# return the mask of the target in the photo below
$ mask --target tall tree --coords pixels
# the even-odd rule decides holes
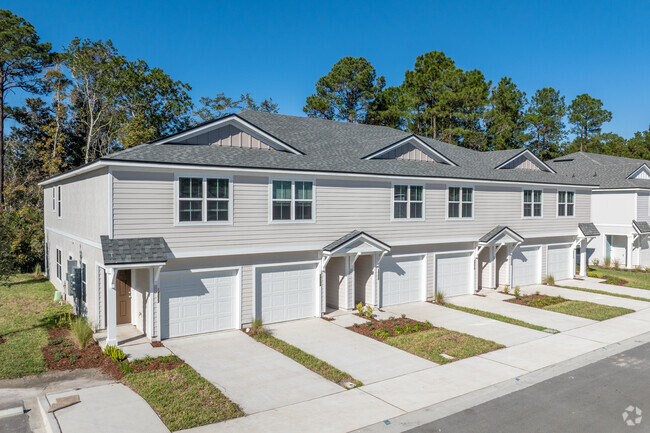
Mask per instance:
[[[488,140],[488,145],[491,150],[498,150],[518,148],[522,147],[526,140],[526,124],[524,120],[524,109],[526,105],[526,95],[523,91],[519,90],[510,77],[503,77],[499,82],[497,86],[493,87],[490,99],[488,112],[486,114],[486,124]]]
[[[482,72],[478,70],[463,71],[459,69],[458,81],[453,84],[451,94],[452,98],[448,101],[449,121],[450,125],[447,130],[443,131],[442,139],[449,142],[454,142],[461,146],[476,150],[486,150],[486,135],[483,120],[489,96],[491,81],[486,81]]]
[[[603,104],[601,100],[594,98],[587,94],[580,94],[571,103],[568,108],[569,122],[572,126],[572,131],[578,136],[580,143],[580,151],[582,152],[590,137],[601,132],[603,123],[611,121],[612,117],[612,113],[602,108]]]
[[[643,131],[636,132],[634,136],[628,140],[628,148],[630,153],[632,157],[646,160],[650,160],[650,126],[647,130]]]
[[[407,125],[406,119],[407,103],[403,87],[396,87],[393,86],[384,88],[375,99],[370,102],[364,123],[376,125],[386,126],[399,129],[405,129]]]
[[[537,90],[531,99],[530,104],[525,114],[524,118],[529,127],[531,134],[531,138],[527,145],[537,156],[543,159],[550,159],[558,156],[561,151],[562,143],[566,135],[563,120],[566,110],[566,104],[563,96],[561,96],[559,91],[549,87]]]
[[[362,57],[356,58],[347,56],[342,58],[334,65],[329,73],[318,80],[316,84],[316,93],[308,97],[303,111],[310,117],[317,117],[332,120],[339,120],[356,123],[364,122],[370,105],[385,86],[385,80],[383,76],[377,77],[376,70],[369,61]]]
[[[265,99],[258,105],[248,91],[247,93],[241,94],[239,99],[235,99],[227,96],[223,93],[219,93],[214,98],[206,97],[201,97],[199,101],[201,106],[198,110],[194,111],[194,116],[198,117],[201,121],[208,121],[228,115],[244,109],[249,110],[276,113],[278,112],[278,104],[273,103],[273,98]]]
[[[41,43],[38,35],[32,24],[8,10],[0,10],[0,210],[4,205],[4,171],[5,167],[4,158],[5,154],[4,135],[5,105],[8,92],[18,89],[33,93],[38,93],[42,91],[41,72],[49,65],[51,58],[50,52],[51,48],[51,43]]]

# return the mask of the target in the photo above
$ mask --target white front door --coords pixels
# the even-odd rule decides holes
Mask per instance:
[[[424,256],[414,256],[412,257],[385,257],[380,263],[380,276],[381,306],[387,306],[413,302],[425,299],[424,292],[424,286],[426,279],[424,275]]]
[[[473,293],[473,273],[472,252],[459,252],[461,253],[443,254],[438,254],[436,257],[435,267],[436,277],[436,291],[447,297],[470,294]]]
[[[316,316],[315,304],[318,289],[317,264],[298,264],[296,265],[289,265],[257,268],[256,273],[256,296],[257,300],[256,317],[261,317],[264,323],[272,323]]]
[[[572,278],[574,274],[573,267],[573,256],[570,243],[569,245],[554,245],[548,247],[547,258],[547,275],[552,275],[556,281],[564,279]]]
[[[240,325],[235,323],[236,317],[238,271],[234,270],[225,271],[195,272],[188,271],[167,273],[161,273],[161,338],[169,338],[236,328]]]
[[[511,287],[528,285],[541,283],[541,248],[537,246],[521,247],[516,248],[512,255],[513,263],[513,281]]]

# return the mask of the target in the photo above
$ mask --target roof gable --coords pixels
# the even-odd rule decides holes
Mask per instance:
[[[380,159],[390,159],[409,160],[433,162],[455,166],[456,164],[444,155],[424,142],[416,136],[413,135],[392,144],[378,151],[364,157],[363,160]]]
[[[323,250],[327,255],[340,254],[360,253],[377,252],[385,252],[390,251],[391,247],[375,238],[361,231],[355,230],[345,235],[324,247]]]
[[[646,179],[646,180],[650,179],[650,167],[645,163],[644,163],[637,169],[626,178],[629,179]]]
[[[524,241],[524,238],[517,233],[506,226],[497,226],[479,239],[479,243],[489,245],[505,244],[520,243]]]
[[[525,169],[545,171],[547,172],[556,173],[552,168],[527,149],[526,149],[498,165],[495,169]]]
[[[633,220],[633,226],[638,233],[641,234],[649,234],[650,232],[650,223],[649,223],[645,221],[641,221]]]

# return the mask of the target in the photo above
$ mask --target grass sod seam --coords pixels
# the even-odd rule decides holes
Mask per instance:
[[[599,294],[610,296],[618,297],[627,299],[641,301],[646,302],[650,302],[650,298],[644,298],[630,295],[614,293],[606,291],[593,289],[583,288],[571,286],[558,286],[563,288],[590,293]]]
[[[542,326],[533,324],[520,320],[498,314],[476,309],[471,308],[448,303],[445,303],[445,307],[491,319],[535,330],[545,332],[554,333],[558,333],[559,331]]]

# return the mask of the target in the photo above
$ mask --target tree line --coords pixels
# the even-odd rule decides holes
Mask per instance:
[[[43,260],[42,193],[37,184],[46,178],[93,161],[101,156],[184,130],[193,125],[245,109],[279,113],[279,106],[270,98],[258,102],[248,92],[235,97],[222,94],[200,97],[196,104],[190,96],[191,86],[140,59],[131,60],[120,54],[112,42],[76,38],[56,52],[51,43],[41,41],[33,24],[7,10],[0,10],[0,276],[13,269],[30,270]],[[568,105],[560,91],[550,87],[539,89],[530,98],[507,76],[494,85],[477,69],[464,71],[442,52],[432,51],[419,56],[399,86],[386,86],[386,81],[365,58],[344,57],[334,64],[330,71],[316,82],[314,94],[307,97],[303,111],[309,116],[343,121],[389,126],[477,150],[497,150],[526,147],[544,159],[579,150],[650,159],[650,130],[637,132],[629,141],[614,133],[602,133],[602,126],[613,118],[601,101],[587,94],[579,95]],[[28,95],[20,106],[9,104],[16,95]],[[13,120],[11,128],[5,128],[7,119]],[[568,132],[575,134],[575,140],[568,140]]]

